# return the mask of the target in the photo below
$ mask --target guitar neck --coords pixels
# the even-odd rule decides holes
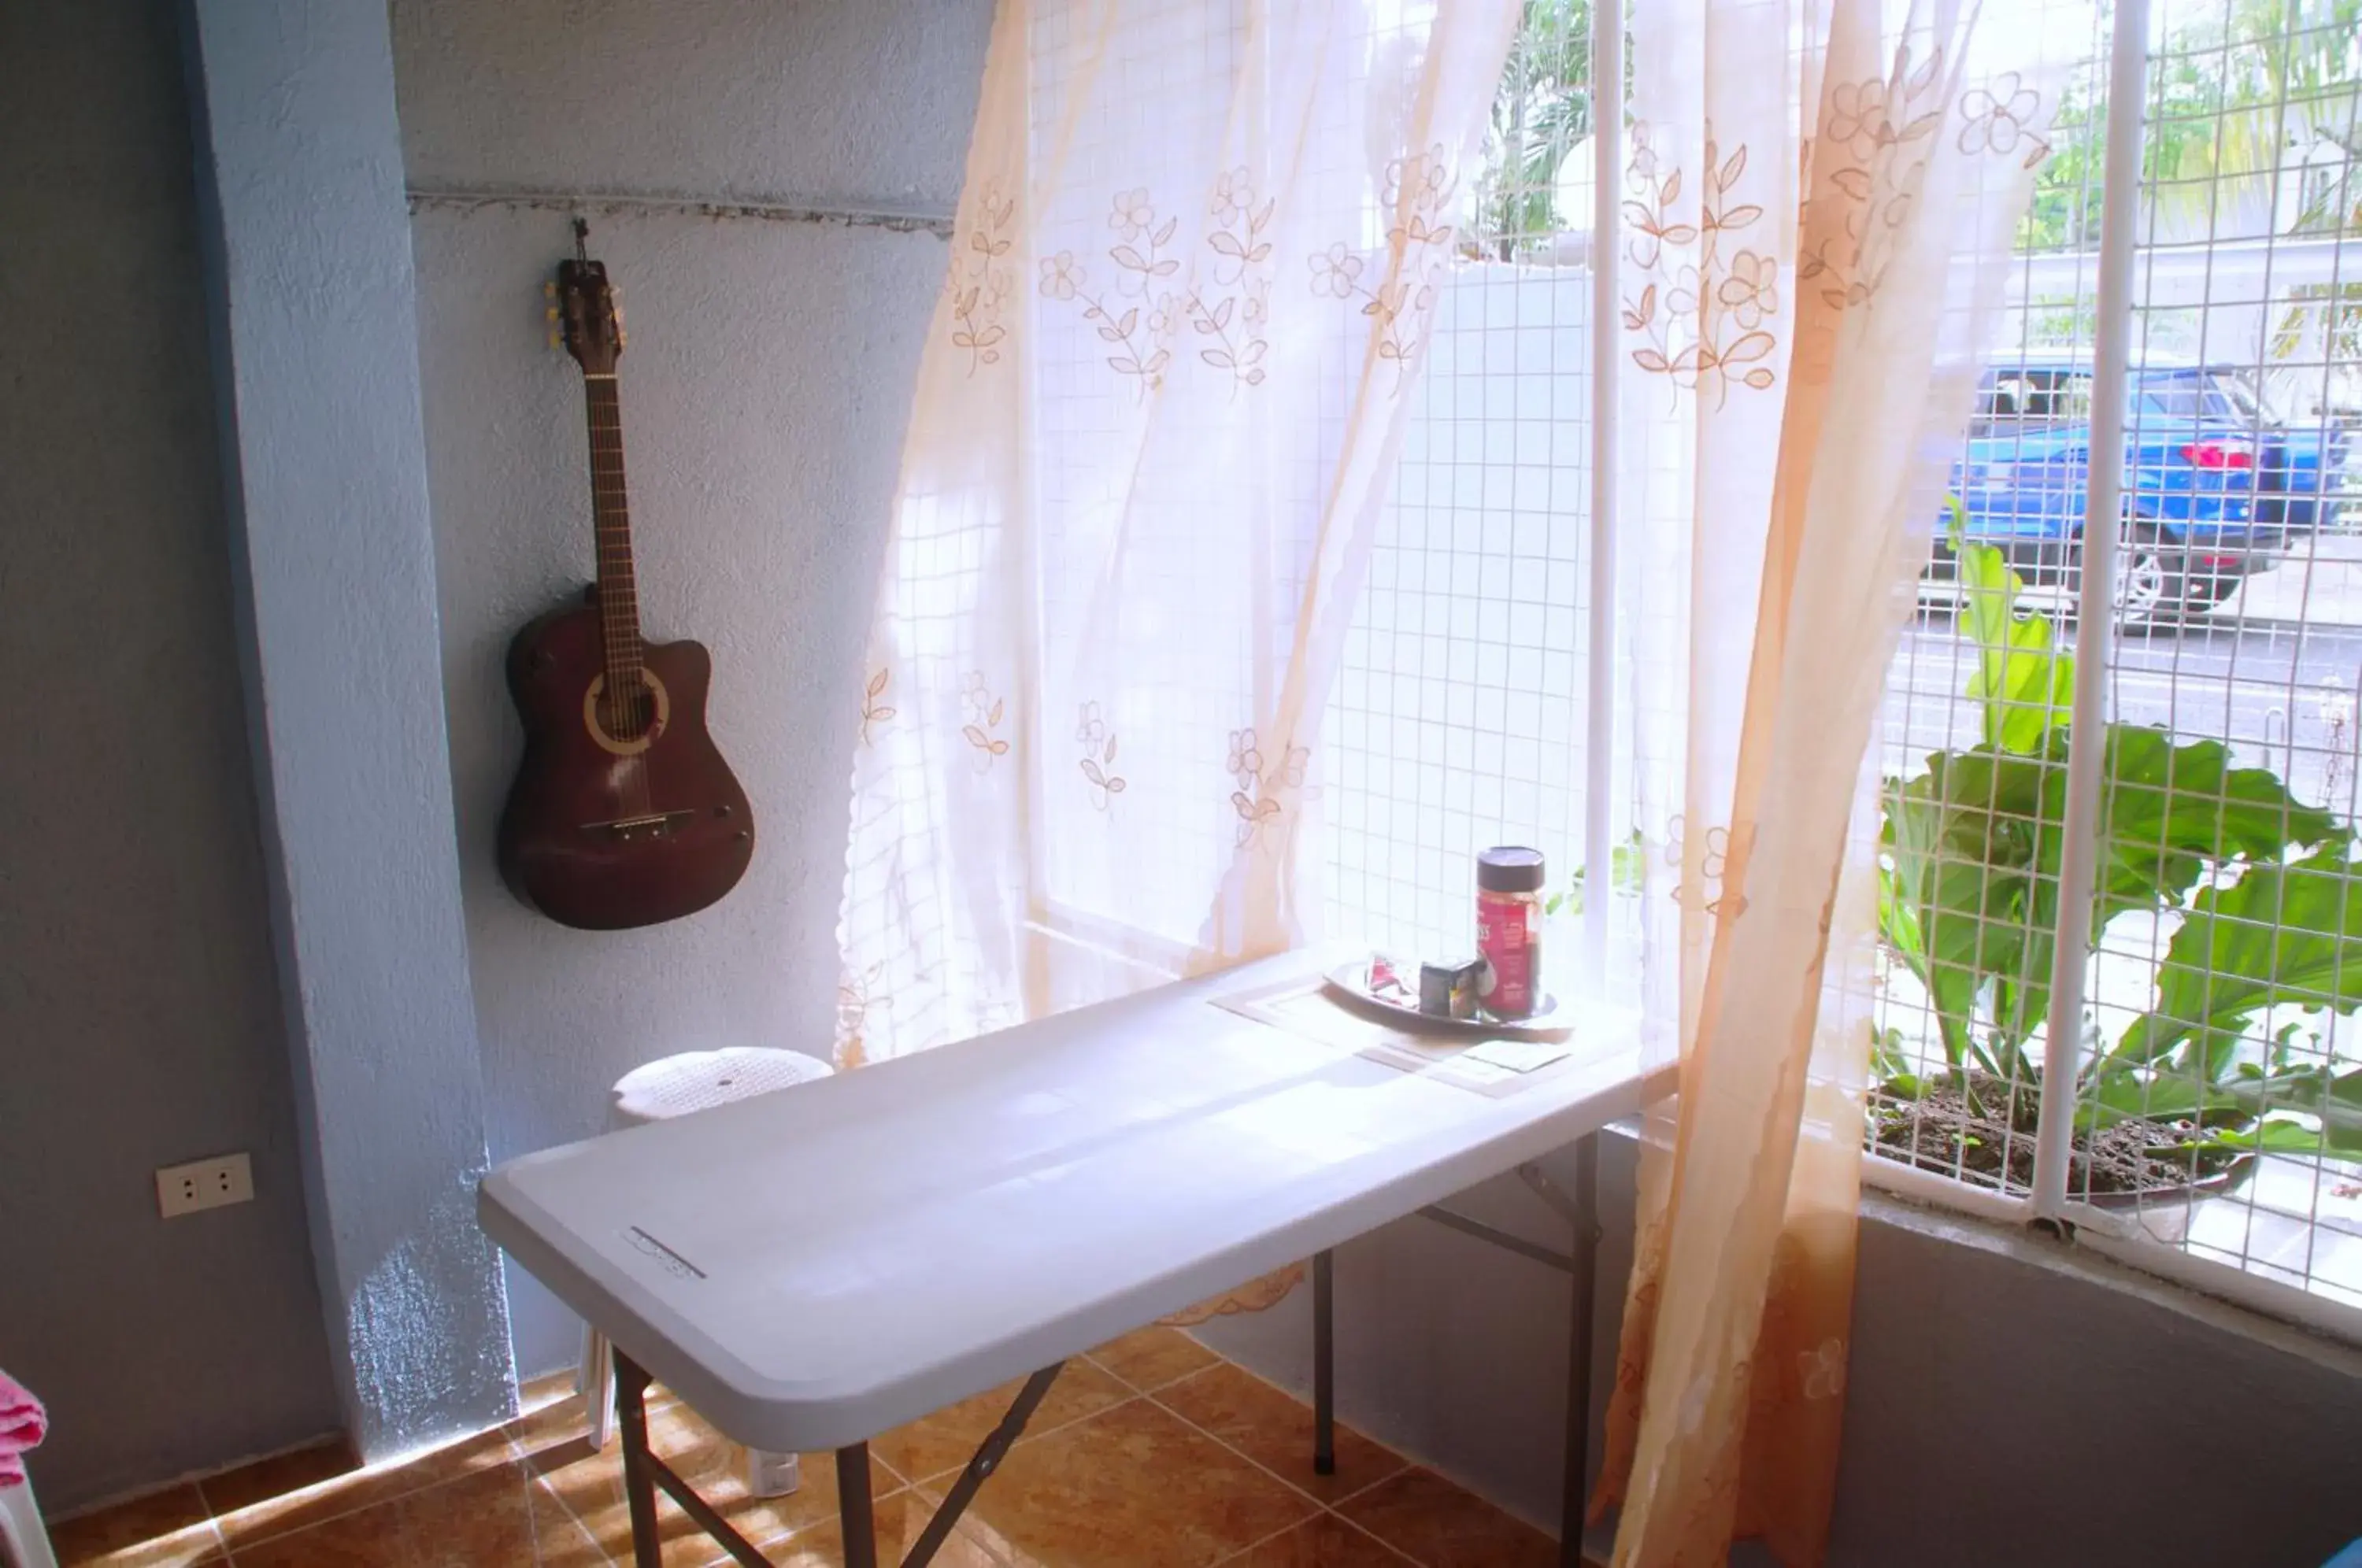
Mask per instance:
[[[602,624],[605,670],[610,692],[636,693],[640,687],[642,651],[627,499],[618,385],[613,373],[584,377],[597,558],[597,597]]]

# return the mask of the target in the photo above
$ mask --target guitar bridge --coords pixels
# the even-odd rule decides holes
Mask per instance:
[[[608,836],[624,842],[668,836],[696,814],[692,810],[671,811],[580,824],[583,832]]]

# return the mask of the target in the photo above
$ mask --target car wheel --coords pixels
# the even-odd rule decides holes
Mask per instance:
[[[2116,625],[2126,631],[2178,624],[2189,615],[2202,611],[2213,600],[2202,597],[2191,603],[2191,585],[2180,552],[2147,526],[2136,525],[2120,536],[2114,561],[2114,603]],[[2079,547],[2077,566],[2069,587],[2070,594],[2080,591],[2081,566]]]

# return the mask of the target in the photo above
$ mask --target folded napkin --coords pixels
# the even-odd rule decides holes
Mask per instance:
[[[47,1430],[46,1413],[39,1400],[4,1372],[0,1372],[0,1487],[23,1484],[27,1476],[20,1455],[41,1443]]]

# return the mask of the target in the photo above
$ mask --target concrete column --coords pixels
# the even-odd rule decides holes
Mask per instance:
[[[247,699],[269,868],[276,953],[294,1069],[313,1247],[347,1425],[365,1458],[376,1460],[508,1417],[514,1409],[506,1311],[495,1254],[472,1222],[472,1188],[487,1160],[484,1099],[456,856],[417,354],[413,265],[387,11],[370,0],[184,0],[183,14]]]

